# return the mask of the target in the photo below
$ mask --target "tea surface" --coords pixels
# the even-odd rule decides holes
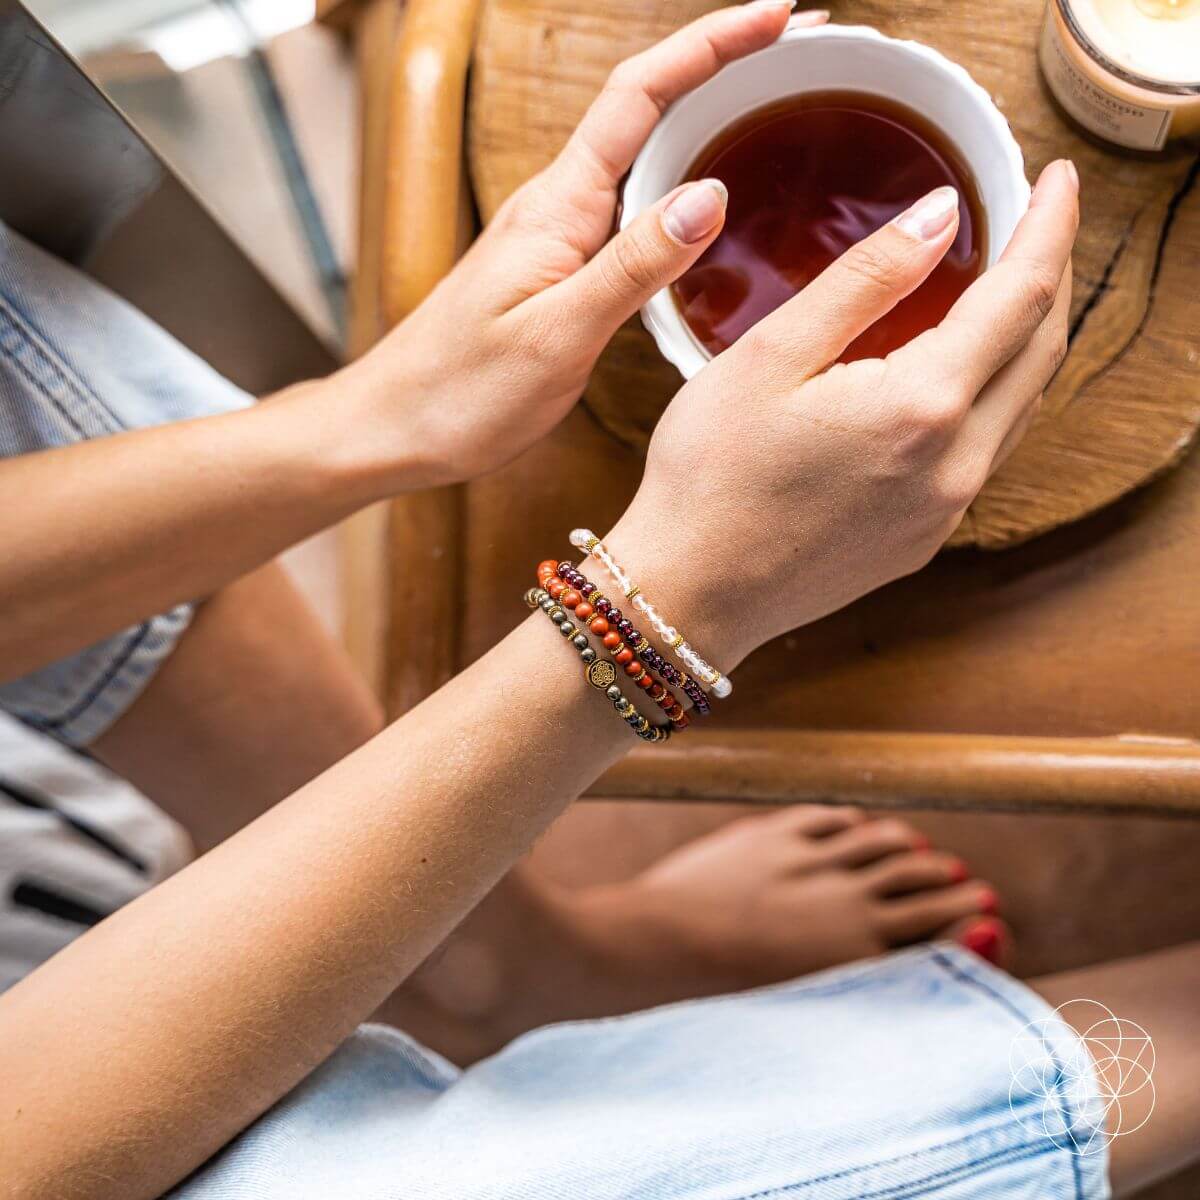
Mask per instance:
[[[710,353],[717,354],[763,317],[797,293],[849,247],[882,226],[930,190],[948,184],[959,189],[960,228],[953,246],[924,284],[854,342],[842,357],[844,361],[885,355],[939,322],[978,273],[986,257],[986,228],[977,185],[948,138],[918,114],[892,100],[860,93],[827,91],[805,94],[754,111],[721,133],[698,158],[688,178],[717,177],[730,189],[726,225],[715,243],[672,288],[686,323]]]

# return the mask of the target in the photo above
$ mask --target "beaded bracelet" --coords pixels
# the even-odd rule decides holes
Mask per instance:
[[[569,562],[555,563],[548,561],[539,566],[539,578],[543,578],[543,586],[547,586],[544,573],[549,568],[551,580],[557,574],[558,580],[577,590],[587,589],[584,600],[616,629],[618,637],[625,637],[636,653],[654,670],[659,672],[666,682],[683,690],[692,702],[696,713],[702,717],[707,717],[711,711],[707,695],[697,681],[667,661],[653,648],[645,637],[633,628],[632,623]]]
[[[574,613],[597,636],[618,666],[662,708],[677,731],[686,728],[689,722],[682,705],[669,689],[668,684],[678,687],[691,699],[699,715],[706,716],[711,712],[705,693],[695,681],[664,660],[610,601],[599,593],[599,589],[570,563],[546,560],[537,567],[539,581],[556,601]],[[663,678],[656,681],[653,671]],[[635,654],[643,661],[635,662]]]
[[[671,734],[671,728],[655,726],[645,717],[641,715],[616,682],[616,668],[609,662],[600,658],[590,644],[588,637],[569,620],[566,610],[555,601],[544,588],[534,588],[525,593],[525,602],[532,609],[540,607],[557,627],[559,631],[578,650],[585,665],[585,677],[590,685],[603,691],[618,713],[640,739],[653,743],[667,742]]]
[[[732,693],[732,684],[728,679],[702,659],[675,628],[667,623],[641,593],[639,588],[615,561],[599,539],[590,530],[576,529],[571,532],[570,540],[573,545],[596,558],[606,569],[635,608],[642,613],[663,641],[684,664],[690,674],[712,689],[713,695],[724,699]]]

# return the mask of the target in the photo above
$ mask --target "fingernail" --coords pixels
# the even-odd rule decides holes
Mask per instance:
[[[980,890],[979,896],[978,905],[981,912],[987,915],[994,915],[998,913],[999,909],[999,898],[997,893],[993,889],[986,887]]]
[[[1000,931],[994,921],[981,920],[968,927],[960,936],[959,940],[962,945],[982,958],[994,964],[998,961],[1001,942]]]
[[[949,876],[950,882],[956,884],[964,882],[970,877],[970,872],[965,862],[960,859],[955,859],[949,865]]]
[[[753,0],[745,7],[754,8],[762,8],[785,9],[789,11],[795,7],[796,0]]]
[[[794,14],[791,20],[791,27],[802,27],[815,26],[827,23],[831,17],[830,11],[822,9],[813,9],[800,12]]]
[[[679,243],[692,244],[700,240],[719,224],[725,211],[728,199],[727,187],[719,179],[704,179],[686,188],[673,199],[663,212],[661,220],[666,233]]]
[[[1078,172],[1076,167],[1072,160],[1066,159],[1061,161],[1063,161],[1065,169],[1071,181],[1074,188],[1078,191],[1080,184]]]
[[[920,241],[932,240],[944,231],[950,224],[959,207],[958,191],[949,185],[934,190],[893,220],[895,224],[903,232]]]

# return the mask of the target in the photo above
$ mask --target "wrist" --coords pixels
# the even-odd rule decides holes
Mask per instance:
[[[716,575],[703,569],[709,557],[693,541],[690,531],[680,525],[667,529],[646,527],[631,509],[606,536],[602,536],[605,545],[659,612],[713,668],[727,675],[760,643],[735,594],[730,596]],[[665,655],[668,648],[658,646]]]
[[[423,427],[421,410],[415,398],[429,393],[431,382],[419,379],[412,370],[402,344],[394,332],[377,347],[321,382],[323,417],[330,463],[342,482],[364,497],[364,503],[451,482],[451,471],[432,451],[439,440]]]

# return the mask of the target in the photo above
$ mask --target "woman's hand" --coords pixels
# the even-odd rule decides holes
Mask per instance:
[[[920,284],[951,245],[957,229],[957,204],[940,190],[852,249],[801,293],[761,322],[693,379],[675,398],[653,436],[645,479],[633,503],[605,543],[708,660],[724,671],[769,638],[827,614],[867,592],[928,562],[956,527],[982,485],[1020,439],[1066,350],[1071,250],[1078,223],[1078,179],[1072,164],[1060,160],[1043,172],[1025,215],[1000,261],[965,292],[942,324],[884,359],[832,366],[854,338]]]
[[[760,3],[715,11],[616,68],[557,160],[510,197],[472,248],[427,300],[371,353],[341,374],[338,385],[354,382],[368,406],[357,422],[371,432],[382,469],[404,475],[395,485],[406,489],[467,479],[501,467],[551,430],[574,405],[598,356],[619,326],[655,293],[682,274],[714,240],[724,221],[725,195],[722,185],[701,181],[677,189],[611,240],[619,184],[667,105],[712,77],[724,64],[773,43],[787,24],[790,0],[764,0]],[[828,15],[814,12],[795,19],[819,25]]]

